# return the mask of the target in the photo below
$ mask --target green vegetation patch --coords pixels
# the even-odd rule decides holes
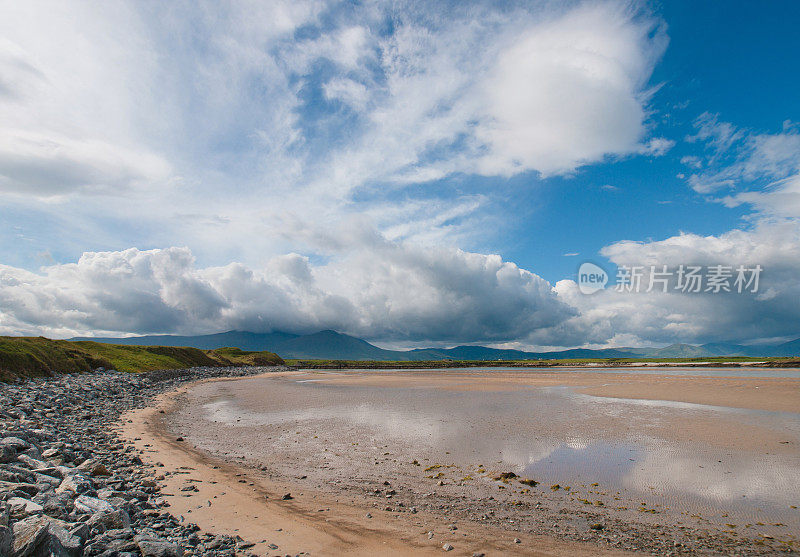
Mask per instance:
[[[177,369],[202,366],[214,367],[255,365],[262,366],[283,365],[283,360],[272,352],[248,352],[233,348],[224,348],[213,350],[203,350],[187,347],[118,345],[84,341],[53,340],[42,337],[0,337],[0,381],[8,381],[16,377],[35,377],[50,376],[60,373],[78,373],[91,371],[100,367],[127,372],[141,372],[162,369]]]
[[[266,351],[244,351],[238,348],[220,348],[205,351],[209,356],[214,359],[222,365],[241,365],[268,366],[283,365],[285,362],[281,357],[274,353]]]
[[[109,361],[87,351],[73,343],[62,344],[58,341],[54,341],[43,337],[5,337],[0,337],[0,380],[7,381],[17,376],[26,376],[31,377],[52,375],[57,371],[72,373],[84,372],[101,367],[111,367]]]
[[[74,344],[87,351],[111,363],[110,367],[125,372],[140,372],[161,369],[175,369],[202,366],[217,366],[221,365],[219,361],[214,359],[200,349],[185,347],[148,346],[120,345],[98,343],[90,341],[57,341],[55,342]]]

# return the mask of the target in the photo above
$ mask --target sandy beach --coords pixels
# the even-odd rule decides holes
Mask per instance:
[[[236,380],[213,380],[192,384],[161,398],[155,406],[126,415],[121,433],[136,445],[162,485],[171,512],[206,529],[242,536],[258,555],[310,554],[314,555],[437,554],[449,546],[456,555],[594,555],[643,551],[660,553],[768,553],[791,546],[800,527],[800,496],[794,488],[800,480],[800,380],[792,378],[698,377],[657,374],[570,372],[445,371],[283,372]]]

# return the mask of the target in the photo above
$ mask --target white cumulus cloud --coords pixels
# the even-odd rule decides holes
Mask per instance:
[[[61,336],[94,332],[195,333],[234,329],[257,331],[283,330],[309,332],[330,328],[372,338],[408,340],[460,341],[517,338],[536,328],[554,326],[574,311],[559,301],[547,281],[494,255],[485,255],[450,249],[433,249],[390,242],[378,235],[366,234],[358,246],[323,265],[312,265],[308,258],[295,254],[274,257],[260,270],[233,263],[220,267],[198,268],[188,248],[86,253],[75,263],[51,265],[36,273],[8,266],[0,266],[0,331],[7,333],[47,334]]]

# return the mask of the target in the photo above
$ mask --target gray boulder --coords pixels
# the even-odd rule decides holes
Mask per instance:
[[[42,452],[42,457],[46,459],[51,459],[59,455],[61,453],[60,452],[58,448],[50,448]]]
[[[107,487],[97,490],[97,497],[103,500],[107,500],[113,498],[115,495],[115,489]]]
[[[82,554],[83,540],[79,537],[73,534],[66,529],[64,524],[54,520],[50,520],[48,530],[51,537],[50,544],[51,549],[55,546],[60,545],[62,552],[70,557],[78,557]]]
[[[52,492],[48,492],[37,497],[35,502],[39,502],[43,507],[43,513],[56,518],[63,518],[73,509],[73,504],[71,494],[67,493],[56,494]]]
[[[90,535],[88,526],[84,523],[78,523],[73,525],[69,531],[71,535],[76,536],[85,542],[89,538],[89,534]]]
[[[126,539],[119,539],[109,540],[98,539],[86,548],[87,555],[98,555],[98,557],[139,557],[140,553],[138,547],[134,541]]]
[[[0,463],[8,463],[13,462],[16,458],[16,450],[12,446],[4,445],[0,445]]]
[[[93,515],[97,513],[106,512],[112,512],[116,509],[109,503],[100,499],[83,495],[79,495],[75,501],[75,509],[80,512],[88,513]]]
[[[3,467],[7,472],[18,475],[22,477],[34,477],[33,472],[29,469],[19,466],[15,463],[7,465]]]
[[[20,496],[24,495],[29,496],[34,496],[41,490],[35,484],[20,482],[14,482],[0,481],[0,491],[5,491]]]
[[[92,459],[88,459],[78,465],[76,469],[81,472],[90,473],[93,468],[99,464],[96,460]]]
[[[22,517],[34,514],[40,514],[43,510],[42,506],[28,499],[17,497],[12,497],[7,500],[11,515],[17,517],[22,516]]]
[[[134,539],[143,557],[183,557],[184,550],[177,544],[162,539],[141,535],[134,538]]]
[[[44,468],[37,468],[32,470],[35,474],[39,474],[51,477],[60,481],[65,476],[58,466],[49,466]]]
[[[13,530],[9,527],[5,525],[0,525],[0,555],[5,556],[11,554],[13,546],[13,542],[14,538],[13,534]]]
[[[82,553],[82,540],[70,534],[61,524],[46,517],[32,517],[14,524],[13,530],[14,538],[11,552],[9,554],[13,557],[79,557]]]
[[[27,456],[38,462],[43,462],[41,454],[38,448],[34,446],[32,446],[21,453]],[[20,455],[22,455],[18,454],[18,459]]]
[[[126,529],[131,527],[130,518],[127,512],[122,509],[105,512],[99,512],[93,515],[85,524],[92,531],[104,532],[110,530]]]
[[[79,495],[91,491],[94,487],[92,480],[82,474],[74,474],[66,476],[61,482],[56,490],[57,493],[72,493]]]
[[[14,539],[11,553],[12,557],[37,557],[43,553],[49,543],[49,522],[46,518],[40,517],[32,517],[15,523],[13,527],[13,533]]]
[[[30,448],[31,444],[24,440],[17,437],[11,437],[7,437],[0,439],[0,445],[3,446],[12,448],[16,452],[21,452]]]
[[[49,468],[48,463],[38,459],[32,457],[27,454],[17,454],[17,460],[23,463],[29,467],[34,470],[39,469],[44,469]]]
[[[40,484],[44,486],[49,486],[55,488],[59,486],[62,480],[59,478],[35,472],[32,474],[36,484]]]

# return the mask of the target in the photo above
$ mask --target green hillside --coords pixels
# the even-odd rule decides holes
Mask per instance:
[[[29,377],[50,376],[59,373],[72,373],[85,372],[102,367],[127,372],[140,372],[158,369],[175,369],[202,366],[283,365],[283,360],[272,352],[248,352],[233,348],[221,348],[213,350],[203,350],[188,347],[120,345],[83,341],[52,340],[42,337],[0,337],[0,380],[5,381],[21,376]]]

